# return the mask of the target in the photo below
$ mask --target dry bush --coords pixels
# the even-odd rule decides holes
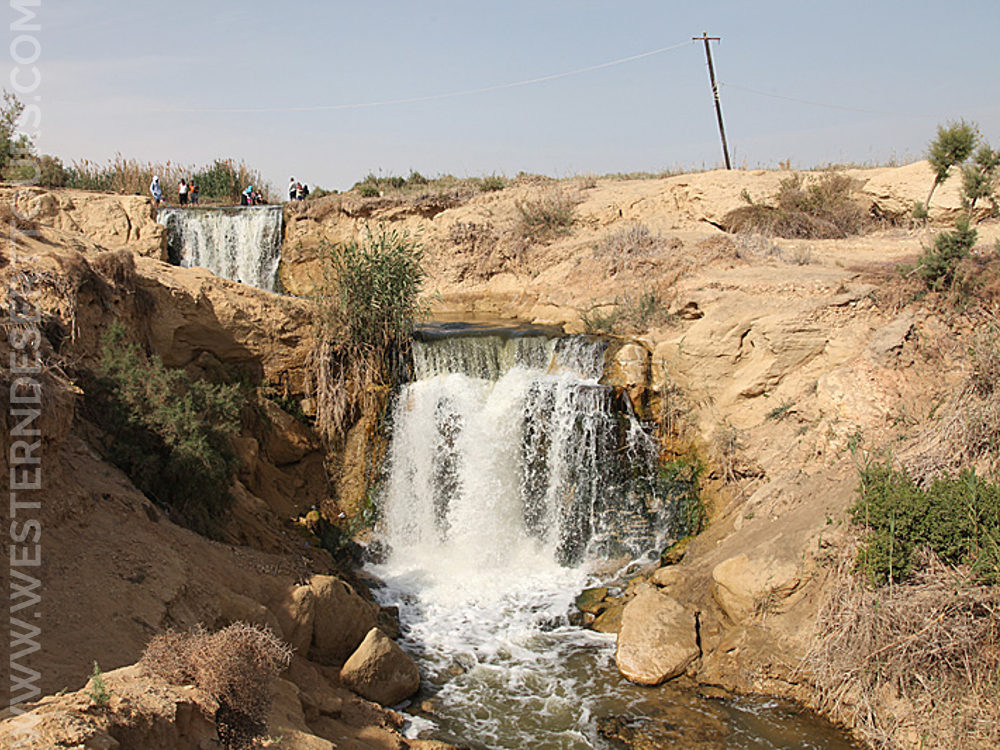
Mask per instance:
[[[457,281],[461,281],[468,277],[479,279],[487,279],[500,272],[517,268],[523,259],[527,244],[525,240],[515,232],[510,230],[498,232],[490,222],[480,224],[473,222],[457,222],[449,228],[448,240],[467,263],[459,269]]]
[[[939,411],[939,419],[928,426],[916,441],[916,447],[901,458],[906,470],[924,487],[937,477],[955,475],[962,467],[974,467],[992,476],[1000,472],[1000,362],[1000,329],[991,325],[980,329],[969,352],[969,366],[965,380]]]
[[[216,724],[223,747],[232,750],[252,747],[255,739],[265,734],[267,717],[272,698],[271,689],[274,679],[291,663],[292,649],[267,629],[242,622],[238,622],[214,633],[208,633],[199,627],[184,633],[169,631],[151,639],[139,663],[145,671],[172,684],[194,684],[208,695],[216,705]]]
[[[778,191],[765,202],[755,203],[745,191],[743,196],[748,204],[727,213],[720,222],[726,231],[733,233],[755,233],[786,238],[841,238],[866,232],[871,228],[873,222],[870,214],[853,196],[861,185],[860,181],[843,174],[831,171],[809,181],[797,174],[781,181]]]
[[[606,233],[595,247],[594,256],[606,262],[609,274],[613,276],[621,273],[638,271],[655,265],[657,259],[667,251],[679,249],[683,244],[676,238],[666,238],[652,232],[646,225],[639,223],[628,223]]]
[[[37,229],[37,224],[29,217],[25,216],[12,205],[10,201],[6,200],[0,201],[0,223],[3,227],[3,233],[9,237],[16,236],[16,231],[28,231]]]
[[[1000,589],[974,583],[965,575],[925,555],[921,569],[910,582],[890,587],[871,588],[858,576],[847,572],[854,554],[850,550],[819,614],[815,643],[802,666],[817,688],[820,707],[837,720],[855,728],[855,732],[872,747],[994,748],[1000,741],[1000,694],[997,683],[1000,655]]]
[[[566,193],[558,189],[553,189],[543,193],[538,198],[516,203],[518,215],[516,227],[517,233],[526,240],[532,242],[546,242],[560,235],[569,232],[576,220],[576,204]]]

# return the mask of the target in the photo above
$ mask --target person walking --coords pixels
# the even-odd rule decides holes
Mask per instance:
[[[163,199],[162,189],[159,183],[159,176],[154,176],[150,185],[150,191],[154,200],[154,207],[158,208]]]
[[[200,196],[200,190],[197,184],[191,184],[189,190],[189,200],[192,205],[198,205]]]
[[[296,182],[294,177],[291,177],[289,182],[288,189],[288,197],[289,201],[294,201],[296,198]]]
[[[180,182],[178,190],[179,196],[179,205],[186,205],[188,202],[188,185],[186,181],[182,178]]]

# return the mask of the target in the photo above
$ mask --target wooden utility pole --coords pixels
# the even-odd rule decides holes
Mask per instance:
[[[702,40],[704,45],[717,118],[722,144],[726,168],[727,170],[732,169],[729,155],[722,114],[718,85],[716,81],[713,63],[711,55],[709,41],[721,41],[720,37],[708,37],[707,32],[703,32],[703,36],[691,38],[695,41]]]

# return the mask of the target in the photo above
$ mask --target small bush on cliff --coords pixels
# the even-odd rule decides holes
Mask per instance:
[[[424,278],[423,250],[418,240],[407,232],[380,225],[376,230],[368,229],[361,238],[345,244],[321,246],[319,254],[323,264],[323,281],[315,299],[319,346],[315,356],[317,387],[317,426],[328,441],[342,437],[345,426],[361,411],[370,411],[383,403],[389,388],[398,383],[404,373],[415,318],[425,310],[418,297]]]
[[[166,368],[158,357],[146,357],[136,345],[127,341],[124,328],[116,323],[104,334],[99,375],[88,387],[87,409],[91,418],[105,433],[104,453],[109,460],[127,473],[138,488],[194,530],[212,535],[230,502],[229,487],[237,462],[228,438],[237,431],[242,403],[240,387],[191,379],[185,371]]]
[[[977,231],[970,228],[968,217],[962,217],[957,221],[955,230],[936,234],[931,247],[925,247],[919,259],[916,271],[930,289],[941,292],[951,287],[955,277],[955,273],[959,263],[968,256],[977,239]]]
[[[856,180],[840,172],[830,171],[816,178],[806,179],[797,174],[782,180],[777,192],[764,202],[756,202],[744,191],[743,197],[748,205],[730,211],[719,221],[726,231],[732,233],[757,233],[785,238],[842,238],[868,231],[872,219],[854,196],[861,184]]]
[[[576,219],[576,206],[572,199],[560,190],[553,190],[535,199],[518,202],[516,206],[518,212],[517,231],[520,236],[529,241],[536,242],[548,241],[559,235],[569,232]]]
[[[292,649],[267,629],[242,622],[238,622],[214,633],[208,633],[199,627],[184,633],[171,630],[152,639],[148,644],[139,663],[146,672],[175,685],[194,684],[211,698],[216,705],[215,718],[221,744],[228,750],[241,750],[252,747],[258,738],[265,736],[267,729],[267,716],[271,703],[273,682],[291,661]]]
[[[102,709],[106,708],[109,704],[111,696],[107,689],[102,673],[96,660],[93,663],[93,670],[88,684],[90,688],[85,692],[91,701],[92,705]]]
[[[610,309],[596,308],[581,314],[581,320],[587,333],[618,335],[645,333],[651,328],[662,326],[673,322],[674,317],[669,311],[670,301],[655,288],[634,294],[627,293],[616,298]]]
[[[964,470],[955,478],[939,477],[923,489],[905,472],[895,470],[885,463],[862,468],[858,500],[850,510],[853,521],[862,528],[863,540],[857,556],[857,566],[874,583],[903,580],[913,572],[918,552],[927,548],[948,565],[968,565],[981,581],[1000,582],[1000,487],[969,470]]]

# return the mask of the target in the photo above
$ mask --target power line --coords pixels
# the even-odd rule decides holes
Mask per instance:
[[[296,112],[353,109],[422,102],[459,97],[536,84],[577,75],[619,65],[680,48],[693,43],[691,40],[660,48],[618,59],[563,72],[546,75],[519,81],[446,93],[379,101],[325,105],[252,108],[174,108],[153,110],[161,112],[196,113],[253,113]]]
[[[762,96],[816,106],[863,113],[893,116],[918,117],[930,117],[927,115],[915,115],[907,113],[868,109],[822,102],[762,91],[730,83],[720,82],[719,86],[742,91]]]

